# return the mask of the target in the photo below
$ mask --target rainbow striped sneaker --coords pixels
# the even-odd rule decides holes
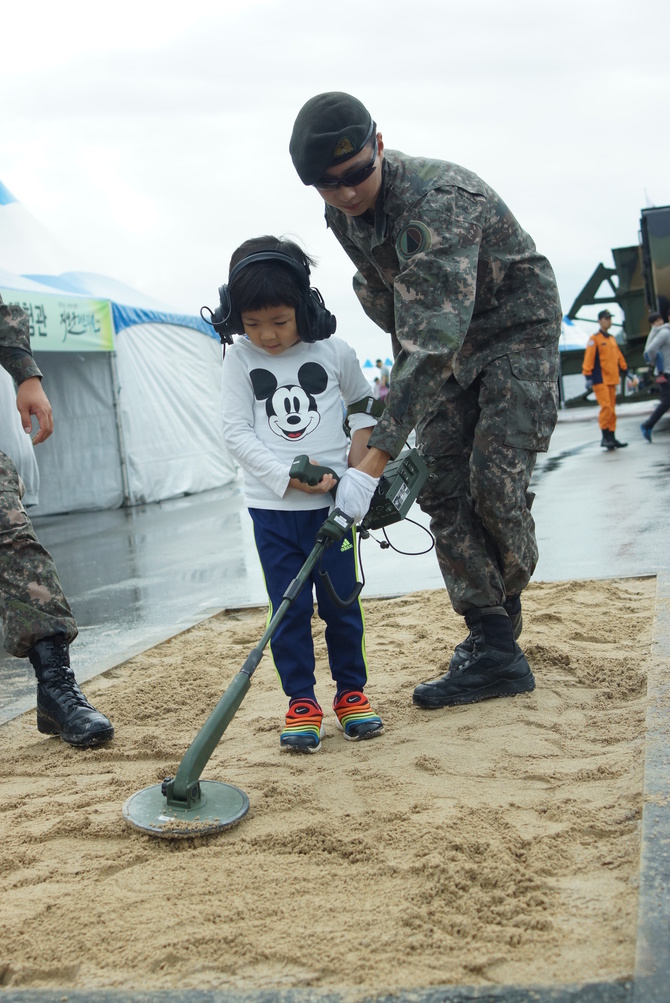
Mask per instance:
[[[363,692],[358,690],[347,690],[334,700],[333,708],[337,716],[337,725],[343,732],[345,739],[355,741],[377,737],[383,734],[384,727],[381,718],[375,714],[367,698]]]
[[[313,753],[319,750],[321,746],[321,740],[325,735],[325,729],[322,723],[323,711],[316,701],[309,698],[292,698],[285,719],[285,726],[280,736],[280,749],[287,751]]]

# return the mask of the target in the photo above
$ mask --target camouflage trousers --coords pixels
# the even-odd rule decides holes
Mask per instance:
[[[63,635],[70,643],[77,635],[77,627],[68,603],[62,591],[55,565],[50,555],[41,545],[21,502],[23,487],[13,461],[0,451],[0,621],[2,625],[4,646],[9,653],[23,658],[37,641],[58,634]]]
[[[420,507],[431,516],[431,529],[435,537],[437,558],[454,610],[462,616],[469,608],[499,605],[526,587],[536,566],[538,554],[534,521],[530,512],[533,496],[528,489],[538,452],[547,450],[557,416],[557,385],[555,381],[519,378],[514,371],[524,371],[517,356],[503,356],[490,363],[471,386],[464,390],[452,376],[431,399],[432,413],[417,425],[417,444],[426,458],[433,460],[432,475],[419,497]]]

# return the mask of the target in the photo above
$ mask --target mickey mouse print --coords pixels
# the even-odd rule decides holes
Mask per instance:
[[[302,439],[318,426],[321,421],[316,396],[324,393],[328,384],[328,377],[324,368],[318,363],[309,362],[302,365],[298,371],[298,383],[278,386],[275,374],[265,369],[254,369],[249,374],[257,401],[266,401],[266,411],[269,427],[277,435],[292,442]]]
[[[312,343],[299,341],[278,355],[271,354],[241,336],[228,348],[223,366],[223,428],[226,447],[243,468],[245,501],[249,508],[271,508],[291,510],[315,509],[324,507],[324,496],[291,489],[289,471],[297,455],[306,454],[314,461],[331,468],[339,477],[346,471],[349,442],[343,428],[344,410],[348,405],[370,397],[371,389],[353,349],[340,338],[335,336]],[[376,424],[369,415],[353,415],[350,419],[351,431]]]

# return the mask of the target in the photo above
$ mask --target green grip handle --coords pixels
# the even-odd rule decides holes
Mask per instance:
[[[335,471],[330,468],[311,463],[307,455],[299,455],[294,460],[290,469],[290,477],[297,479],[312,486],[316,486],[321,480],[325,474],[330,474],[339,480]]]

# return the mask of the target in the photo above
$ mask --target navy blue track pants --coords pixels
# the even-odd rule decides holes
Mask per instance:
[[[315,662],[311,623],[314,609],[313,586],[316,592],[318,615],[326,623],[325,636],[331,673],[339,692],[346,689],[363,689],[367,679],[363,612],[359,598],[346,608],[339,607],[331,598],[319,573],[320,569],[327,572],[338,596],[348,600],[356,584],[356,549],[354,532],[350,531],[345,538],[330,545],[311,572],[311,582],[307,581],[277,627],[270,641],[269,648],[286,695],[290,697],[314,697],[315,677]],[[328,516],[328,507],[319,510],[297,511],[250,509],[256,543],[263,570],[270,603],[270,617],[278,610],[288,585],[297,575],[315,545],[316,535]]]

